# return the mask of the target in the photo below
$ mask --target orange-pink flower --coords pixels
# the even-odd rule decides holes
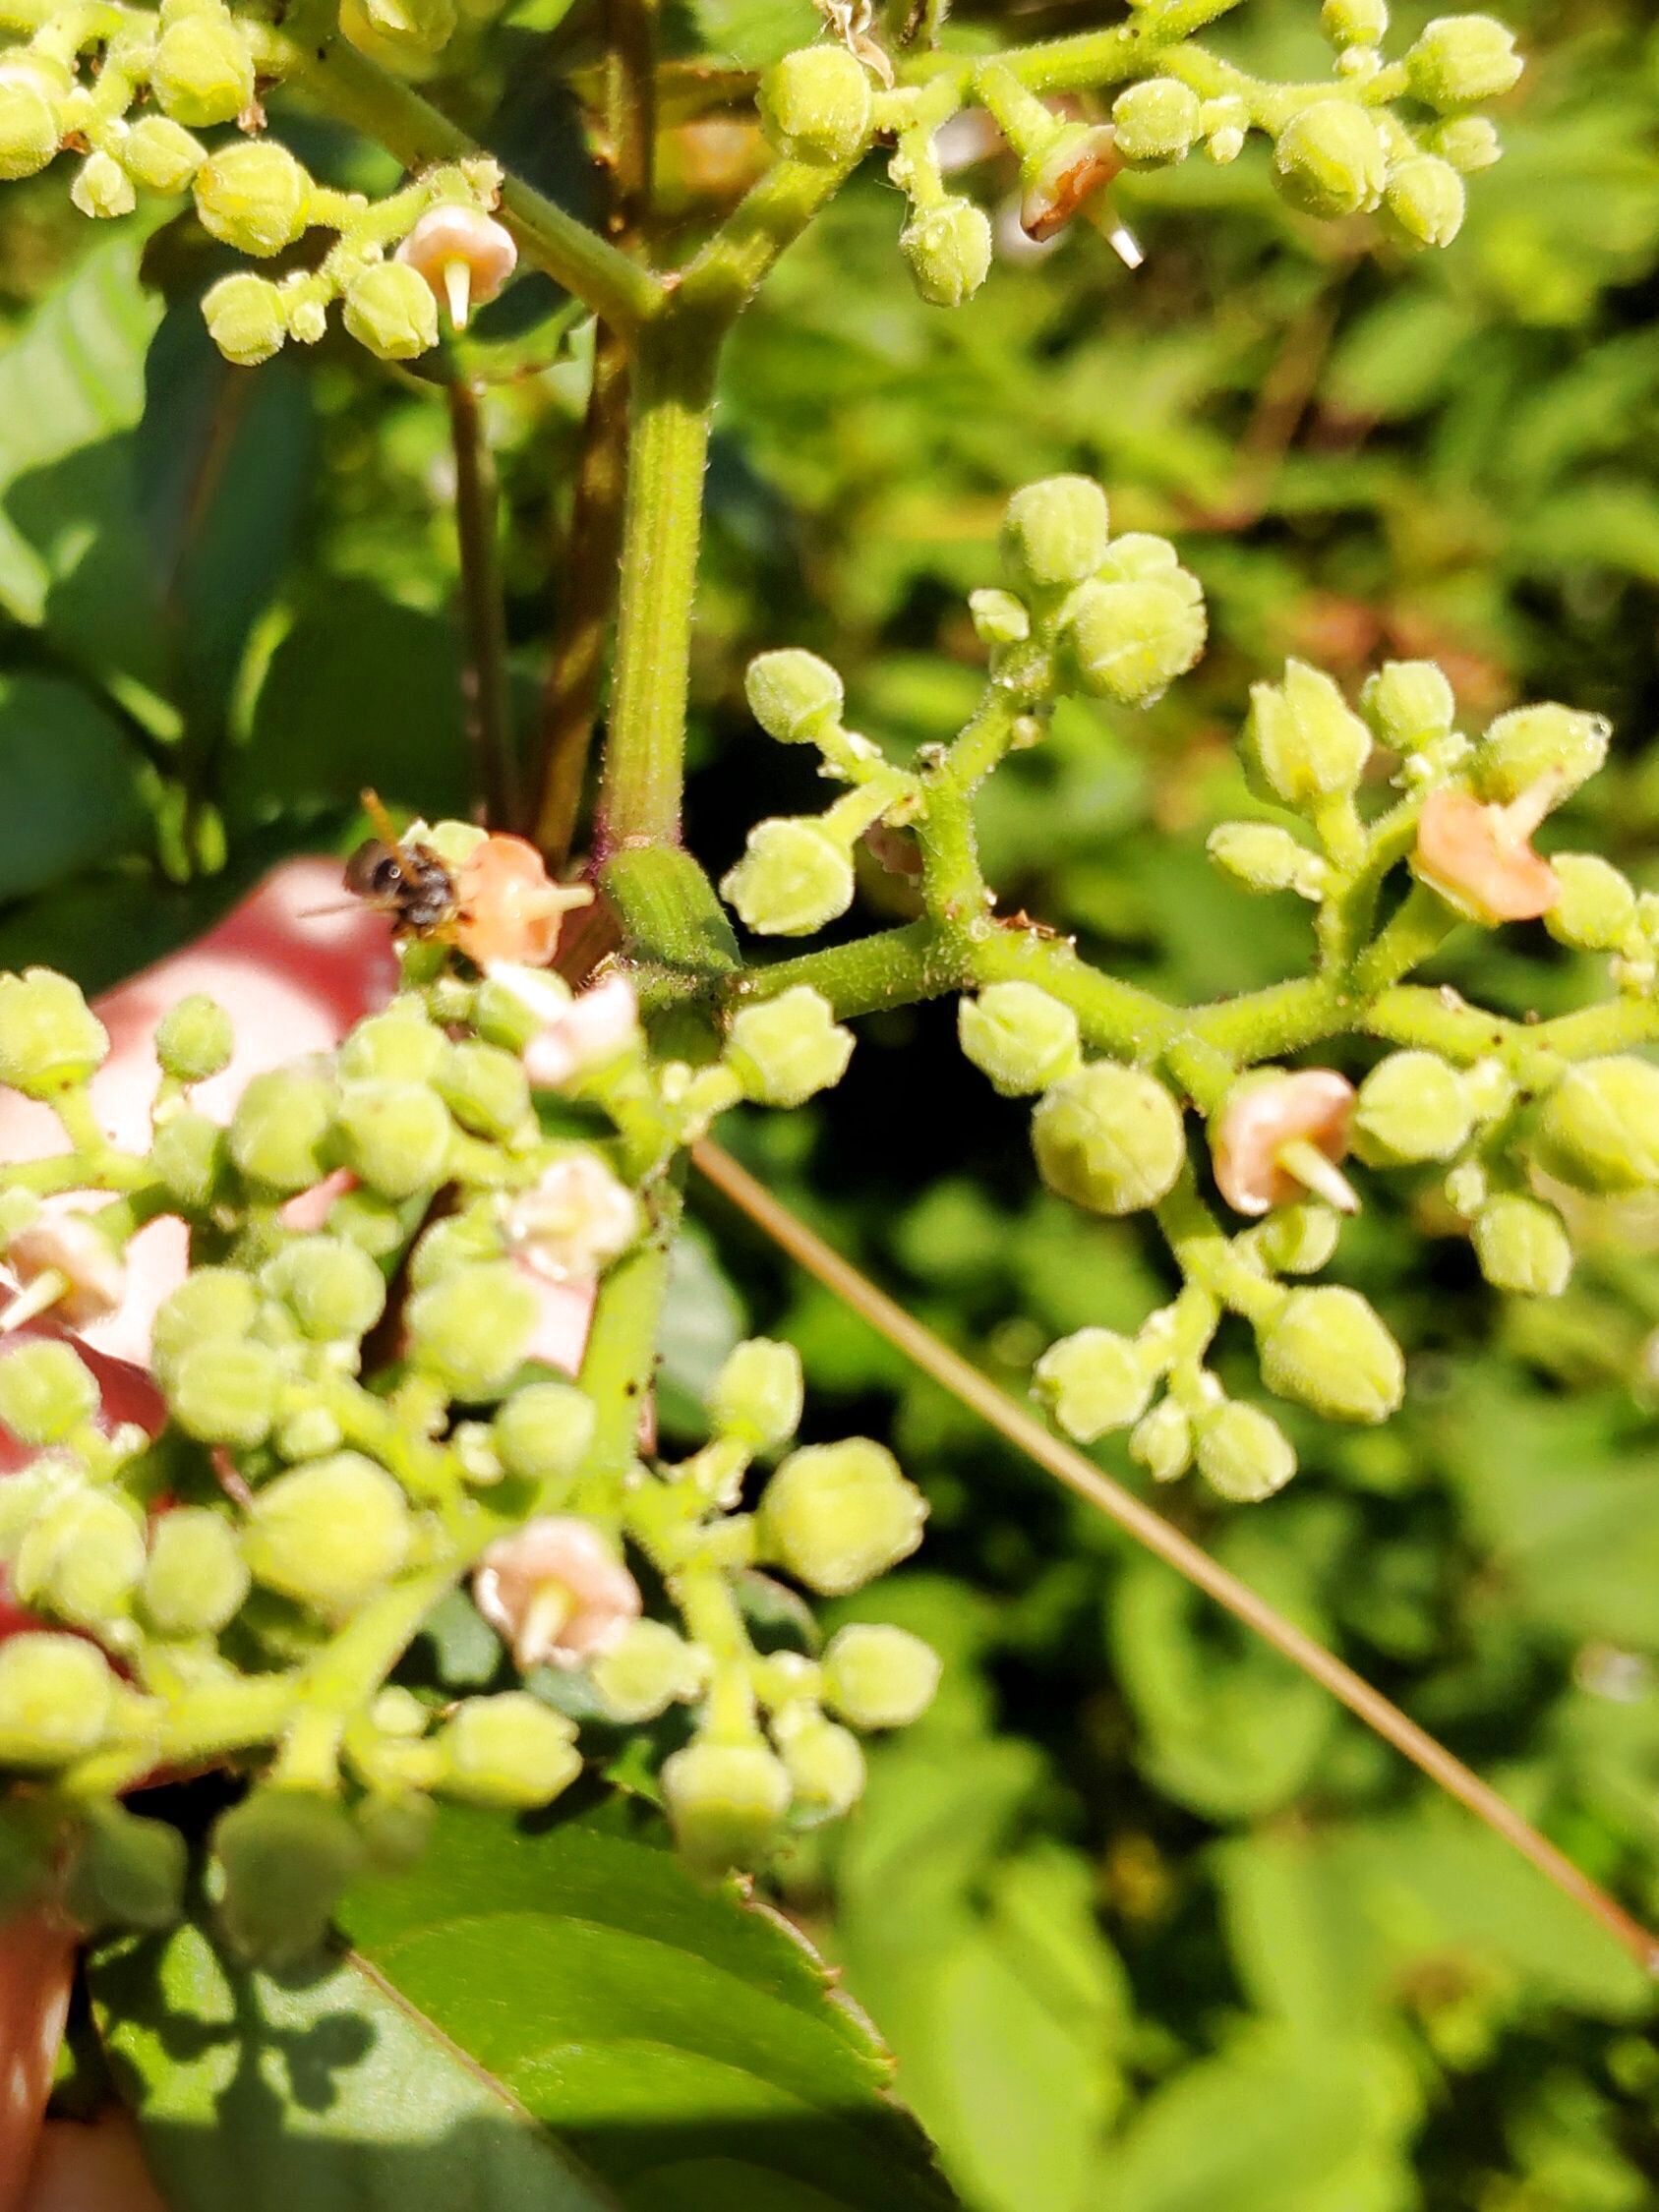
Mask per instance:
[[[1303,1196],[1310,1190],[1348,1212],[1357,1202],[1336,1165],[1346,1153],[1354,1087],[1336,1071],[1315,1068],[1238,1086],[1225,1100],[1212,1128],[1212,1150],[1216,1183],[1230,1207],[1252,1217]]]
[[[1488,924],[1538,918],[1552,909],[1561,897],[1561,882],[1547,861],[1533,849],[1529,840],[1560,792],[1551,779],[1543,779],[1509,804],[1484,804],[1467,791],[1441,787],[1426,797],[1419,822],[1415,863],[1416,875],[1460,912]]]

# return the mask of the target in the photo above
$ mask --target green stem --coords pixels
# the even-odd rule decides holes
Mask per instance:
[[[688,687],[691,621],[700,537],[703,481],[722,326],[678,310],[639,332],[634,361],[615,691],[596,824],[595,850],[602,859],[622,845],[679,843],[684,723]]]
[[[580,1384],[596,1405],[596,1430],[583,1471],[583,1486],[614,1502],[617,1483],[636,1462],[639,1426],[653,1376],[657,1334],[673,1245],[682,1204],[681,1191],[665,1184],[658,1188],[651,1234],[612,1269],[600,1286],[580,1373]]]

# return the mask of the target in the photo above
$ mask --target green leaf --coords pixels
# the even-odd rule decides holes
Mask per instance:
[[[459,641],[452,623],[389,600],[362,582],[328,581],[303,608],[272,655],[253,712],[252,737],[230,771],[230,805],[233,813],[259,816],[277,806],[354,801],[365,786],[376,787],[386,800],[432,816],[465,815],[469,804],[467,752],[463,741]]]
[[[748,69],[764,68],[788,52],[810,43],[824,27],[808,0],[692,0],[688,11],[695,39],[702,47],[723,59]]]
[[[629,2212],[739,2212],[748,2206],[796,2212],[944,2212],[950,2201],[914,2125],[884,2094],[892,2064],[860,2014],[836,1998],[826,1971],[795,1930],[731,1886],[704,1887],[644,1830],[641,1817],[619,1802],[591,1822],[567,1818],[513,1827],[497,1815],[445,1808],[427,1856],[412,1874],[367,1886],[350,1899],[342,1919],[359,1950],[400,1994],[605,2179]]]
[[[188,1923],[165,1938],[125,1939],[94,1951],[88,1969],[95,2014],[123,2093],[137,2114],[148,2162],[175,2212],[616,2212],[616,2202],[510,2096],[360,1963],[345,1960],[279,1981],[225,1959],[200,1926]]]
[[[1331,1734],[1335,1709],[1328,1695],[1274,1652],[1217,1614],[1208,1600],[1158,1562],[1138,1558],[1120,1575],[1104,1611],[1116,1669],[1144,1733],[1137,1761],[1156,1787],[1196,1810],[1222,1821],[1264,1812],[1287,1801],[1303,1787]],[[1216,1546],[1217,1553],[1279,1609],[1319,1632],[1307,1568],[1295,1549],[1297,1509],[1290,1507],[1266,1538],[1259,1525],[1235,1520]]]
[[[0,900],[32,893],[133,843],[147,820],[138,787],[139,757],[110,714],[81,685],[47,675],[0,676],[0,786],[6,801],[0,812]]]
[[[747,1316],[706,1235],[695,1224],[683,1224],[673,1248],[658,1339],[659,1362],[658,1376],[659,1412],[664,1424],[677,1434],[696,1434],[704,1426],[701,1408],[720,1367],[743,1333]]]
[[[252,626],[283,572],[308,487],[312,426],[311,379],[302,365],[283,357],[254,376],[226,361],[209,337],[195,297],[174,305],[155,333],[146,364],[147,400],[135,440],[136,494],[186,704],[217,723]]]
[[[69,655],[137,702],[165,693],[166,646],[155,621],[156,584],[136,512],[131,431],[143,411],[145,350],[160,316],[160,304],[142,287],[138,270],[148,225],[136,222],[93,248],[40,307],[0,358],[0,601],[19,622],[47,629]]]

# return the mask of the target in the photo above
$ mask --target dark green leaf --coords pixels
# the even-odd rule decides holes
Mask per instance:
[[[147,819],[138,788],[139,756],[112,716],[90,692],[66,679],[21,673],[0,678],[0,787],[6,801],[0,812],[0,900],[35,892],[92,861],[115,854],[137,839]]]
[[[169,1936],[109,1944],[94,1953],[89,1967],[95,2013],[121,2088],[140,2121],[146,2153],[175,2212],[613,2212],[616,2201],[504,2090],[360,1964],[329,1961],[312,1974],[275,1979],[226,1960],[199,1926],[187,1924]]]
[[[914,2125],[885,2096],[890,2064],[860,2015],[837,1998],[824,1969],[796,1932],[730,1887],[706,1888],[619,1812],[600,1825],[570,1819],[515,1828],[499,1816],[447,1809],[440,1819],[431,1852],[412,1876],[371,1885],[349,1900],[344,1919],[355,1944],[398,1991],[610,2182],[630,2212],[737,2212],[745,2205],[800,2212],[941,2212],[950,2202]]]

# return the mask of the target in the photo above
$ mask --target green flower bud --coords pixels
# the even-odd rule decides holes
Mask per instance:
[[[1546,929],[1560,943],[1585,951],[1612,952],[1619,951],[1637,921],[1638,907],[1635,890],[1618,868],[1595,854],[1553,854],[1550,863],[1561,887],[1558,901],[1544,917]]]
[[[808,1826],[844,1815],[861,1797],[866,1779],[863,1754],[856,1737],[844,1726],[814,1716],[778,1731],[779,1747],[798,1813]]]
[[[1059,1426],[1079,1442],[1092,1442],[1109,1431],[1134,1426],[1146,1409],[1153,1381],[1141,1350],[1133,1340],[1103,1327],[1087,1327],[1051,1345],[1037,1362],[1034,1371],[1036,1386]]]
[[[1125,162],[1134,167],[1158,166],[1183,159],[1200,134],[1200,99],[1190,87],[1173,78],[1152,78],[1132,85],[1115,99],[1111,112],[1118,153]]]
[[[9,55],[0,68],[0,179],[18,180],[37,173],[50,162],[58,150],[62,135],[55,107],[44,85],[33,72],[16,66]]]
[[[148,68],[151,89],[165,115],[193,128],[232,121],[254,102],[256,73],[246,37],[224,10],[212,9],[178,17],[164,26]]]
[[[714,1429],[721,1434],[735,1436],[753,1450],[764,1451],[786,1442],[798,1428],[803,1406],[803,1380],[800,1354],[793,1345],[757,1338],[739,1344],[724,1362],[709,1390],[707,1404]]]
[[[163,116],[147,116],[132,125],[121,146],[122,163],[136,183],[151,192],[170,196],[184,191],[206,159],[207,151],[198,140],[180,124]]]
[[[331,1086],[324,1076],[295,1067],[253,1076],[234,1110],[227,1136],[228,1151],[239,1170],[251,1183],[282,1195],[291,1194],[314,1186],[328,1170],[321,1150],[332,1127],[335,1100]]]
[[[1155,1482],[1165,1483],[1178,1479],[1192,1462],[1193,1436],[1189,1417],[1174,1399],[1166,1397],[1151,1410],[1133,1428],[1128,1447],[1132,1458],[1147,1471]]]
[[[1230,822],[1217,825],[1207,841],[1207,851],[1223,871],[1257,894],[1287,890],[1316,902],[1324,894],[1329,874],[1325,861],[1284,829],[1264,823]]]
[[[648,1618],[630,1622],[617,1647],[592,1660],[591,1679],[611,1720],[630,1725],[654,1718],[675,1702],[688,1702],[701,1692],[707,1668],[700,1655],[665,1624]]]
[[[464,1128],[484,1137],[504,1141],[525,1129],[531,1114],[529,1082],[521,1061],[501,1048],[466,1039],[448,1048],[435,1077],[434,1086],[455,1120]]]
[[[226,1267],[197,1268],[164,1299],[154,1317],[151,1333],[151,1361],[163,1384],[183,1355],[200,1345],[240,1340],[252,1327],[259,1310],[258,1295],[251,1281],[240,1271]]]
[[[386,1261],[398,1254],[406,1240],[407,1228],[402,1210],[374,1193],[360,1189],[346,1192],[333,1200],[326,1217],[329,1231],[354,1244],[376,1261]]]
[[[1321,12],[1321,28],[1328,39],[1337,47],[1374,46],[1380,43],[1387,30],[1389,18],[1386,0],[1324,0]]]
[[[860,1623],[842,1628],[827,1646],[822,1663],[825,1701],[852,1726],[864,1730],[905,1726],[917,1719],[932,1701],[942,1672],[938,1655],[918,1637],[892,1625]]]
[[[283,1367],[276,1354],[256,1340],[226,1340],[200,1343],[171,1361],[164,1382],[165,1395],[174,1417],[187,1433],[204,1442],[250,1449],[268,1436],[283,1381]]]
[[[345,1438],[336,1417],[326,1407],[314,1404],[301,1406],[285,1414],[281,1419],[272,1438],[278,1456],[290,1463],[323,1457],[339,1449]]]
[[[382,1468],[358,1453],[347,1451],[305,1465],[275,1479],[256,1492],[249,1507],[243,1553],[254,1580],[329,1615],[346,1614],[371,1596],[404,1565],[411,1540],[409,1516],[400,1486]]]
[[[436,1375],[456,1398],[474,1404],[501,1397],[527,1354],[540,1311],[534,1289],[508,1262],[461,1268],[415,1294],[406,1310],[410,1357],[417,1365]]]
[[[860,1587],[917,1548],[928,1507],[918,1491],[905,1480],[893,1456],[880,1444],[857,1436],[835,1444],[801,1447],[785,1459],[766,1487],[760,1509],[762,1537],[772,1554],[800,1580],[822,1595],[842,1595]]]
[[[749,834],[745,853],[721,881],[721,894],[753,933],[772,935],[804,935],[847,912],[854,899],[855,873],[852,858],[830,830],[814,819],[771,818],[756,824]]]
[[[841,677],[831,666],[813,654],[800,649],[779,649],[759,655],[749,663],[745,678],[745,696],[754,719],[769,735],[782,742],[811,742],[840,724],[846,698]]]
[[[186,1085],[203,1081],[221,1072],[229,1064],[234,1048],[234,1034],[229,1016],[215,1001],[204,994],[196,994],[179,1001],[161,1017],[154,1033],[154,1052],[164,1075]]]
[[[204,296],[203,311],[210,336],[221,354],[236,366],[253,367],[272,357],[284,344],[288,335],[281,292],[271,281],[242,270],[219,279]]]
[[[741,1011],[730,1023],[725,1059],[752,1101],[791,1109],[842,1079],[855,1045],[851,1031],[836,1023],[830,1003],[808,985],[797,985],[772,999]]]
[[[83,1929],[93,1930],[109,1926],[155,1930],[172,1926],[181,1916],[189,1851],[182,1834],[162,1821],[137,1817],[115,1802],[91,1806],[64,1896],[65,1911]]]
[[[1332,1258],[1339,1239],[1341,1216],[1328,1204],[1309,1200],[1277,1207],[1253,1233],[1253,1243],[1267,1265],[1276,1274],[1314,1274]]]
[[[1091,1211],[1121,1215],[1154,1204],[1172,1189],[1185,1158],[1185,1135],[1180,1110],[1168,1091],[1149,1074],[1101,1060],[1063,1079],[1042,1096],[1033,1116],[1033,1143],[1040,1175],[1050,1189]]]
[[[529,1809],[547,1804],[579,1776],[583,1762],[574,1742],[575,1728],[567,1718],[526,1691],[463,1700],[437,1738],[446,1760],[444,1787],[447,1794],[481,1804],[510,1809]]]
[[[1586,1062],[1570,1070],[1545,1102],[1539,1120],[1534,1148],[1540,1166],[1573,1189],[1600,1195],[1630,1193],[1659,1186],[1659,1068],[1632,1056],[1621,1055]]]
[[[1220,1407],[1200,1426],[1196,1438],[1196,1455],[1201,1475],[1218,1494],[1234,1503],[1260,1502],[1283,1487],[1296,1471],[1295,1455],[1287,1438],[1274,1421],[1253,1405],[1231,1402]]]
[[[1148,579],[1110,582],[1093,581],[1081,585],[1068,606],[1068,635],[1079,678],[1086,691],[1130,706],[1150,706],[1176,677],[1190,669],[1202,656],[1208,631],[1203,604],[1172,581]]]
[[[1274,159],[1275,178],[1283,197],[1301,211],[1327,218],[1345,216],[1376,207],[1382,199],[1388,173],[1387,144],[1374,117],[1354,100],[1333,96],[1318,100],[1294,113],[1276,138]]]
[[[265,1786],[220,1817],[212,1833],[213,1851],[224,1880],[216,1915],[231,1946],[247,1959],[277,1971],[304,1962],[323,1947],[335,1903],[362,1865],[363,1847],[346,1811],[336,1800],[292,1789]]]
[[[1331,1419],[1376,1424],[1397,1410],[1404,1390],[1404,1363],[1399,1347],[1372,1308],[1359,1294],[1344,1288],[1326,1286],[1292,1291],[1277,1315],[1259,1335],[1262,1379],[1274,1394],[1306,1404]]]
[[[395,52],[424,58],[440,51],[453,34],[456,22],[455,0],[364,0],[364,12],[373,33]]]
[[[984,211],[965,197],[951,196],[931,206],[916,210],[901,232],[899,244],[919,297],[928,304],[948,308],[960,307],[978,292],[988,275],[994,248],[992,226]]]
[[[1426,146],[1465,177],[1493,165],[1502,157],[1502,146],[1496,127],[1485,116],[1454,116],[1440,123],[1425,138]]]
[[[958,1008],[958,1034],[964,1055],[989,1078],[999,1094],[1012,1097],[1041,1091],[1077,1070],[1080,1062],[1080,1031],[1076,1014],[1037,985],[1012,980],[986,986],[977,998],[962,998]]]
[[[1404,755],[1450,734],[1455,719],[1455,703],[1451,684],[1438,665],[1430,661],[1390,661],[1368,678],[1361,692],[1360,705],[1382,742]]]
[[[732,1744],[700,1739],[673,1754],[663,1765],[661,1782],[678,1846],[689,1861],[710,1872],[752,1866],[767,1850],[788,1808],[791,1792],[789,1774],[773,1753],[760,1744]]]
[[[1363,721],[1348,708],[1336,684],[1328,674],[1292,658],[1278,686],[1259,682],[1251,687],[1251,714],[1245,741],[1247,756],[1271,793],[1290,806],[1302,807],[1319,798],[1351,790],[1357,786],[1371,752],[1371,738]]]
[[[342,1080],[422,1083],[434,1077],[449,1047],[442,1029],[436,1026],[419,1007],[406,1001],[359,1021],[339,1047],[336,1065]]]
[[[593,1401],[574,1384],[548,1381],[529,1384],[513,1393],[497,1411],[492,1427],[493,1443],[504,1470],[528,1481],[546,1482],[574,1474],[593,1438],[596,1417]]]
[[[423,1232],[410,1256],[408,1273],[411,1285],[418,1291],[462,1267],[499,1260],[504,1250],[500,1227],[484,1207],[477,1207],[439,1219]]]
[[[24,1537],[11,1571],[14,1590],[23,1603],[43,1605],[66,1620],[90,1628],[122,1615],[138,1586],[145,1566],[145,1543],[135,1507],[110,1491],[79,1486],[61,1493],[33,1520]]]
[[[195,196],[198,216],[209,234],[242,252],[261,257],[274,256],[298,239],[307,227],[312,186],[305,170],[286,147],[270,140],[235,143],[221,148],[196,173]]]
[[[1096,572],[1098,580],[1106,582],[1159,582],[1176,591],[1188,604],[1199,605],[1203,600],[1203,590],[1198,578],[1181,566],[1177,550],[1171,541],[1159,535],[1142,532],[1127,532],[1111,541]]]
[[[1455,1068],[1428,1051],[1397,1052],[1379,1064],[1360,1086],[1351,1127],[1363,1157],[1379,1163],[1448,1160],[1466,1142],[1474,1116],[1462,1076]]]
[[[108,1035],[74,982],[52,970],[36,966],[20,974],[0,973],[0,1081],[31,1098],[46,1099],[87,1079],[102,1064],[108,1049]]]
[[[444,1179],[454,1131],[444,1103],[431,1088],[419,1083],[373,1081],[349,1083],[342,1090],[335,1118],[348,1162],[363,1182],[383,1195],[398,1200],[432,1189]]]
[[[1501,1194],[1490,1199],[1481,1209],[1474,1224],[1473,1245],[1482,1275],[1495,1288],[1523,1295],[1555,1298],[1566,1289],[1573,1267],[1572,1248],[1563,1219],[1553,1206],[1522,1194]]]
[[[1492,18],[1472,14],[1433,19],[1404,57],[1413,94],[1441,112],[1498,97],[1512,88],[1522,72],[1523,62],[1515,52],[1513,31]]]
[[[403,360],[420,356],[438,343],[438,304],[432,289],[413,267],[392,261],[372,266],[354,281],[344,299],[343,320],[349,333],[377,357],[387,360]]]
[[[1466,207],[1466,196],[1461,176],[1452,165],[1434,155],[1420,155],[1391,169],[1384,204],[1398,234],[1409,245],[1440,248],[1448,247],[1460,231]]]
[[[1062,475],[1030,484],[1014,494],[1008,504],[1002,534],[1003,551],[1011,570],[1021,582],[1041,587],[1074,585],[1093,575],[1106,555],[1109,539],[1109,510],[1105,493],[1095,480],[1079,475]]]
[[[45,1338],[18,1342],[0,1358],[0,1424],[22,1444],[39,1446],[57,1443],[93,1417],[99,1405],[99,1390],[90,1372],[69,1345]]]
[[[872,91],[863,66],[845,47],[819,44],[786,55],[764,74],[759,87],[758,105],[761,126],[770,144],[784,156],[807,162],[841,164],[852,161],[863,147],[871,127]]]
[[[969,608],[976,634],[981,643],[992,649],[1025,642],[1031,636],[1031,614],[1025,604],[1011,593],[997,589],[979,589],[970,593]]]
[[[1475,787],[1483,801],[1508,803],[1547,779],[1553,783],[1561,796],[1578,787],[1605,765],[1612,729],[1606,718],[1551,703],[1511,710],[1492,722],[1476,750],[1473,763]]]
[[[141,1594],[145,1613],[162,1636],[187,1638],[215,1635],[238,1612],[250,1586],[250,1575],[241,1553],[236,1532],[222,1515],[206,1507],[177,1507],[158,1518],[152,1531]]]
[[[377,1324],[385,1307],[385,1280],[370,1256],[351,1241],[326,1234],[304,1237],[284,1247],[267,1264],[261,1277],[266,1287],[289,1307],[306,1337],[318,1342],[359,1342]]]
[[[60,1766],[93,1749],[101,1739],[111,1715],[117,1685],[102,1652],[80,1637],[57,1633],[30,1632],[13,1635],[0,1646],[0,1767],[43,1770]]]
[[[136,193],[132,180],[118,161],[107,152],[93,151],[83,161],[72,182],[70,195],[72,203],[83,214],[95,219],[114,219],[131,212],[136,204]]]

